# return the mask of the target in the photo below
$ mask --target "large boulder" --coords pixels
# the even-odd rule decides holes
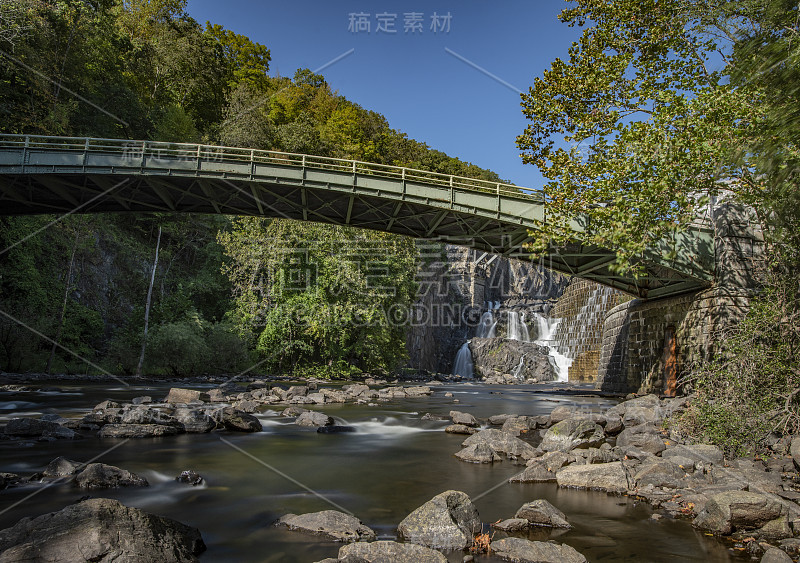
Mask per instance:
[[[528,433],[528,432],[537,428],[537,421],[535,417],[527,416],[509,416],[502,424],[502,431],[509,433],[515,436]]]
[[[521,457],[525,459],[530,459],[537,456],[535,448],[526,442],[506,432],[496,429],[485,429],[467,438],[462,444],[464,447],[483,442],[487,443],[494,451],[504,454],[512,458],[516,458]]]
[[[334,424],[333,418],[321,412],[313,411],[307,411],[300,414],[295,421],[298,426],[313,427],[318,427],[329,426]]]
[[[345,513],[333,510],[326,510],[318,512],[298,515],[292,514],[283,515],[276,524],[286,526],[290,529],[312,533],[325,536],[335,541],[346,542],[371,541],[377,539],[374,531],[365,525],[356,517]]]
[[[519,374],[519,381],[532,378],[542,381],[551,381],[556,379],[554,370],[548,358],[549,350],[532,342],[525,342],[503,338],[473,338],[470,342],[470,348],[475,372],[478,377],[486,378],[494,375]]]
[[[42,474],[45,478],[59,478],[69,476],[74,474],[82,467],[82,463],[70,460],[60,456],[50,462]]]
[[[404,540],[437,549],[463,549],[472,545],[474,535],[481,531],[482,526],[477,510],[467,495],[459,491],[450,490],[437,495],[407,516],[398,526],[398,533]]]
[[[556,474],[556,479],[559,486],[601,490],[616,493],[624,493],[629,489],[626,471],[621,462],[612,462],[601,464],[573,465],[562,468]]]
[[[176,421],[182,424],[187,433],[204,433],[209,432],[216,427],[216,423],[205,411],[198,409],[180,408],[175,410],[173,415]]]
[[[684,482],[686,473],[680,466],[669,459],[665,459],[653,457],[648,459],[639,466],[634,478],[635,485],[641,488],[650,485],[655,487],[672,488],[680,488]],[[681,458],[673,458],[677,460]]]
[[[758,493],[746,491],[726,491],[712,496],[698,516],[694,519],[693,524],[698,528],[721,534],[729,534],[735,531],[754,531],[769,526],[771,530],[784,529],[783,537],[791,536],[786,515],[787,511],[780,501],[770,496]]]
[[[179,403],[186,404],[194,402],[209,402],[210,400],[208,393],[182,388],[171,388],[165,400],[166,403],[181,404]]]
[[[463,461],[474,463],[490,463],[502,460],[501,456],[485,442],[480,442],[466,447],[454,455],[458,458]]]
[[[102,427],[97,436],[103,438],[140,438],[165,436],[178,434],[182,430],[175,426],[171,426],[156,424],[107,424]]]
[[[453,410],[449,414],[454,424],[458,424],[467,426],[472,427],[478,427],[479,423],[472,414]]]
[[[567,520],[565,514],[558,509],[545,499],[539,499],[523,504],[513,517],[527,520],[531,525],[567,529],[572,527]]]
[[[567,452],[573,449],[594,447],[598,446],[604,441],[605,437],[602,427],[591,420],[585,418],[573,417],[557,423],[548,429],[543,438],[540,448],[545,451],[556,451]]]
[[[174,418],[156,409],[143,405],[139,405],[124,411],[121,414],[120,422],[126,424],[159,424],[163,425],[176,426],[180,427],[180,423]]]
[[[492,555],[516,563],[585,563],[587,559],[572,547],[562,544],[534,541],[511,537],[491,542]]]
[[[696,462],[701,462],[706,465],[711,464],[723,464],[723,451],[716,446],[699,444],[700,445],[684,445],[678,444],[663,451],[661,455],[665,458],[676,457],[689,458]]]
[[[400,543],[392,541],[377,541],[373,542],[352,543],[340,548],[338,555],[338,563],[345,563],[447,563],[447,558],[441,553],[429,548],[411,543]]]
[[[212,417],[218,424],[224,426],[225,430],[243,432],[259,432],[263,430],[262,424],[255,416],[241,411],[232,407],[226,407],[212,412]]]
[[[617,437],[615,444],[621,448],[634,447],[651,454],[658,454],[666,449],[666,445],[663,440],[659,437],[657,429],[650,425],[644,424],[624,429]]]
[[[9,436],[29,438],[35,437],[39,438],[66,439],[73,439],[78,436],[74,431],[64,427],[55,422],[32,418],[25,417],[11,419],[7,424],[5,428],[5,434]]]
[[[115,466],[99,463],[91,463],[78,473],[75,479],[75,483],[81,488],[89,490],[93,490],[123,487],[134,487],[147,486],[150,484],[146,480],[133,473]]]
[[[197,556],[206,549],[198,530],[175,521],[122,505],[118,500],[100,498],[86,500],[57,511],[34,518],[24,518],[11,528],[0,531],[0,561],[21,561],[40,563],[51,561],[90,561],[100,563],[107,563],[124,561],[132,563],[168,562],[177,563],[197,561]]]

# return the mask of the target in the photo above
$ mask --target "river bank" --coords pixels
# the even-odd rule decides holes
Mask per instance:
[[[96,461],[120,467],[148,480],[149,487],[91,491],[91,495],[111,498],[199,529],[207,548],[200,560],[263,561],[315,561],[338,556],[340,543],[273,525],[283,515],[312,513],[333,508],[329,501],[352,513],[376,533],[377,540],[396,540],[399,523],[438,494],[454,489],[465,492],[478,511],[484,530],[491,535],[490,524],[513,518],[523,503],[544,499],[563,512],[572,529],[534,528],[516,532],[494,531],[496,542],[506,535],[534,540],[552,539],[576,549],[589,560],[726,561],[750,555],[693,527],[677,501],[678,510],[664,501],[664,482],[647,489],[628,486],[628,474],[652,461],[648,455],[633,457],[632,443],[619,463],[626,471],[624,494],[572,489],[567,481],[508,482],[561,453],[567,460],[555,473],[604,465],[581,463],[591,456],[593,462],[622,451],[615,443],[634,414],[623,412],[617,399],[589,396],[589,389],[574,388],[571,395],[538,386],[497,386],[432,382],[426,385],[371,385],[366,388],[323,384],[286,394],[292,386],[273,383],[224,393],[221,401],[189,404],[188,410],[214,411],[256,401],[252,414],[262,426],[259,432],[245,433],[229,429],[127,440],[97,437],[103,426],[138,423],[115,421],[114,416],[125,412],[128,421],[154,410],[169,418],[183,406],[165,402],[171,383],[125,386],[56,380],[52,386],[41,380],[24,391],[5,390],[0,396],[0,414],[5,422],[17,417],[67,419],[83,439],[41,441],[32,438],[0,441],[4,462],[0,470],[22,476],[19,484],[2,492],[5,507],[21,503],[0,515],[0,527],[12,527],[22,516],[34,516],[62,509],[86,494],[73,483],[54,484],[41,494],[26,498],[49,483],[28,480],[60,455],[81,462],[103,455]],[[468,463],[454,456],[468,436],[444,432],[454,422],[451,410],[473,416],[479,433],[501,433],[522,441],[537,454],[529,456],[498,454],[501,461],[484,464]],[[606,444],[547,451],[540,447],[564,413],[599,422]],[[335,426],[352,427],[353,432],[331,433],[295,424],[299,409],[325,412]],[[203,484],[195,487],[173,480],[183,471],[191,469],[204,477]],[[108,398],[120,405],[106,422],[94,407]],[[609,412],[621,420],[618,434],[606,433]],[[469,551],[446,552],[448,561],[460,561]],[[193,385],[193,391],[210,394],[213,384]],[[715,477],[714,469],[700,464],[700,475]],[[495,555],[474,555],[477,561],[500,561]],[[134,399],[147,396],[154,402],[134,405]],[[296,409],[291,416],[280,416],[289,407]],[[348,397],[342,402],[332,402],[342,394]],[[664,463],[663,451],[653,457]],[[691,474],[699,472],[694,462]]]

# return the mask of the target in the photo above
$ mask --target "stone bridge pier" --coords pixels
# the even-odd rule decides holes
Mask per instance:
[[[726,201],[713,206],[712,213],[715,236],[715,281],[713,286],[702,291],[660,299],[648,300],[634,299],[614,307],[605,316],[596,383],[598,389],[616,392],[649,392],[674,394],[676,376],[690,368],[692,364],[711,355],[724,332],[742,320],[748,309],[750,300],[757,291],[757,272],[764,255],[764,240],[754,212],[738,203]]]

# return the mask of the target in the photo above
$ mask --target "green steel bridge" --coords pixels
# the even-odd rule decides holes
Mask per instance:
[[[523,246],[547,219],[547,202],[541,192],[515,186],[406,168],[316,156],[220,146],[111,139],[0,135],[0,216],[19,215],[118,212],[187,212],[274,217],[359,227],[466,246],[488,254],[530,259]],[[637,279],[617,275],[608,268],[614,261],[613,250],[578,244],[550,249],[543,263],[554,270],[586,278],[647,299],[678,294],[706,287],[713,281],[714,248],[712,231],[699,227],[662,244],[642,260],[646,272]],[[677,249],[677,258],[667,259],[671,249]],[[577,221],[572,228],[581,231]]]

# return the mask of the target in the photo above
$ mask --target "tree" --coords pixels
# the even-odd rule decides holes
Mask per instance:
[[[544,249],[551,241],[562,244],[575,239],[617,251],[617,268],[630,270],[646,249],[678,229],[685,228],[706,204],[706,196],[717,194],[721,178],[738,178],[742,174],[737,152],[752,111],[752,92],[734,87],[726,78],[731,49],[732,20],[711,3],[688,0],[580,0],[560,14],[561,21],[571,26],[587,26],[578,42],[570,48],[568,62],[557,59],[522,97],[523,113],[531,122],[517,141],[524,162],[537,165],[548,181],[545,187],[549,219],[536,234],[536,250]],[[572,219],[582,220],[586,231],[577,235],[568,226]]]
[[[228,72],[228,87],[232,89],[239,85],[244,84],[263,91],[267,89],[269,82],[268,77],[269,65],[271,58],[270,50],[265,46],[253,41],[249,38],[226,29],[220,25],[207,22],[204,34],[214,42],[220,51]]]

